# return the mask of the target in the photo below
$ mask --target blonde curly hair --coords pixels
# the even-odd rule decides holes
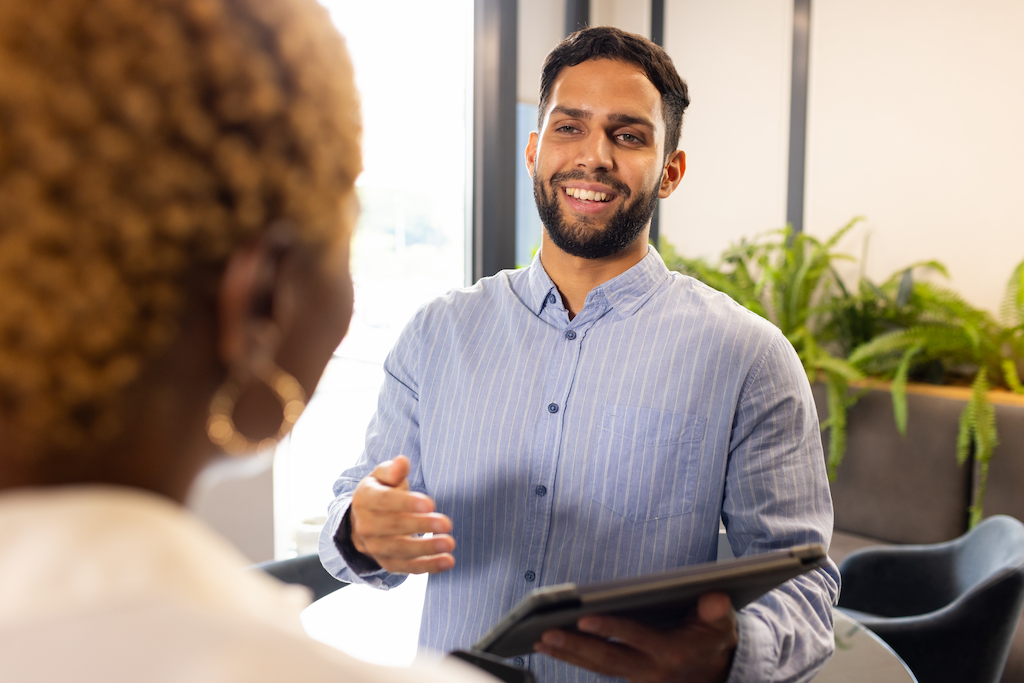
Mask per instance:
[[[21,431],[62,450],[101,442],[119,431],[112,410],[114,399],[138,377],[147,360],[173,339],[190,276],[204,269],[219,273],[231,251],[280,219],[294,224],[303,241],[318,244],[349,237],[339,223],[339,201],[350,193],[361,169],[359,112],[351,65],[341,38],[316,0],[3,0],[0,4],[0,412]]]

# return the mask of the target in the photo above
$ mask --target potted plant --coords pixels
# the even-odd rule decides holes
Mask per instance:
[[[1014,401],[1006,399],[1007,392],[1023,393],[1021,375],[1024,352],[1024,261],[1013,272],[999,322],[990,314],[969,304],[952,290],[922,280],[914,275],[927,272],[949,277],[941,263],[926,261],[904,268],[877,286],[862,275],[854,290],[849,289],[835,271],[834,263],[853,258],[835,251],[836,244],[859,220],[855,219],[824,241],[785,230],[761,235],[729,248],[717,262],[681,257],[664,240],[661,247],[668,265],[727,293],[743,305],[775,323],[793,343],[812,381],[820,379],[826,412],[822,411],[822,429],[829,429],[827,447],[830,477],[835,477],[847,446],[847,410],[883,386],[889,397],[872,396],[853,414],[857,420],[885,411],[892,416],[886,426],[873,422],[858,435],[861,460],[877,459],[864,474],[865,461],[852,466],[850,481],[832,485],[837,504],[837,522],[845,487],[853,490],[850,508],[868,509],[860,498],[867,490],[893,484],[906,488],[892,491],[893,511],[879,510],[870,527],[875,535],[895,518],[921,516],[921,526],[909,522],[905,537],[895,533],[888,540],[907,542],[929,542],[954,536],[980,520],[991,458],[999,441],[996,414]],[[919,504],[909,516],[903,498],[915,497],[917,483],[942,475],[946,479],[932,482],[942,514]],[[947,441],[957,457],[939,464],[931,452],[897,457],[914,449],[942,452]],[[899,477],[900,468],[918,467],[922,476]],[[961,389],[929,390],[928,385],[957,384]],[[955,436],[943,435],[937,425],[955,427]],[[918,424],[907,439],[909,413]],[[879,473],[877,464],[885,460],[892,474]],[[882,447],[879,440],[883,431],[894,445]],[[925,532],[924,526],[944,515],[946,519]],[[908,387],[916,405],[908,409]],[[936,414],[931,423],[925,413]]]

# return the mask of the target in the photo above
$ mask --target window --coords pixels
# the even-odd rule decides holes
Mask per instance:
[[[275,546],[277,558],[314,551],[335,477],[359,458],[367,424],[375,409],[384,358],[409,318],[424,303],[465,282],[468,147],[467,104],[472,65],[472,4],[470,0],[390,0],[380,3],[357,0],[321,0],[348,43],[362,100],[364,128],[364,171],[357,183],[362,212],[353,241],[352,263],[356,302],[349,333],[334,355],[309,406],[289,439],[279,445],[275,463]],[[361,658],[388,664],[402,664],[392,641],[383,652],[374,651],[373,624],[366,615],[375,613],[384,624],[397,621],[399,649],[413,657],[423,589],[422,579],[389,594],[363,598],[354,587],[337,593],[346,600],[373,600],[373,609],[360,609],[363,618],[358,628],[341,633],[318,621],[319,604],[310,610],[307,630]]]

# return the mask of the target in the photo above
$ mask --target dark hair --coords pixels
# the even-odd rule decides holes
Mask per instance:
[[[538,114],[538,128],[542,127],[554,83],[563,69],[594,59],[605,58],[636,65],[641,68],[662,97],[663,115],[666,124],[665,149],[666,156],[677,148],[681,131],[683,113],[690,102],[686,83],[678,74],[670,57],[662,48],[641,35],[631,33],[612,27],[603,26],[582,29],[571,34],[548,54],[542,68]]]

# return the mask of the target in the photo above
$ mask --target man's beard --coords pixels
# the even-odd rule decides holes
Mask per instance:
[[[605,174],[597,174],[592,181],[611,187],[623,198],[623,203],[609,219],[604,229],[588,229],[593,221],[593,217],[585,216],[579,218],[573,223],[567,223],[563,218],[557,194],[563,191],[555,184],[570,180],[585,180],[588,176],[582,171],[569,171],[555,174],[548,183],[551,193],[545,192],[538,172],[534,176],[534,195],[540,218],[552,242],[561,250],[573,256],[589,259],[605,258],[619,253],[634,243],[651,219],[658,199],[657,186],[648,192],[640,192],[632,203],[628,201],[632,193],[629,187],[620,181]]]

